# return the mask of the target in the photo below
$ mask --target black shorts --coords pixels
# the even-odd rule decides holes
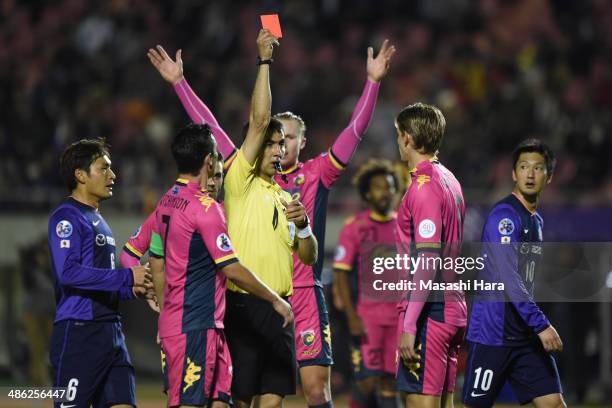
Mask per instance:
[[[283,396],[296,393],[297,370],[295,350],[294,329],[293,324],[282,328],[282,318],[273,308],[270,303],[250,295],[227,291],[226,296],[225,331],[228,344],[233,363],[232,395],[238,400],[247,401],[253,396],[271,393]]]

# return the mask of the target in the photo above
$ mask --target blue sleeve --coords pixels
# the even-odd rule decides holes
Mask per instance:
[[[123,301],[126,300],[130,300],[135,299],[134,293],[133,292],[132,287],[121,287],[119,291],[119,299]]]
[[[534,301],[531,295],[525,286],[523,279],[518,271],[519,265],[518,259],[519,253],[521,223],[517,213],[512,207],[503,204],[494,208],[487,219],[483,234],[483,244],[491,266],[494,272],[493,279],[504,284],[505,294],[523,320],[536,334],[547,328],[551,324]]]
[[[76,210],[64,207],[55,212],[49,221],[48,234],[49,245],[53,267],[59,284],[63,286],[86,290],[119,291],[122,287],[133,287],[133,277],[130,268],[115,269],[97,268],[93,267],[93,256],[87,256],[86,251],[88,244],[85,240],[89,239],[93,240],[93,235],[86,232],[90,226],[83,222],[83,218]],[[92,241],[89,246],[93,245]]]

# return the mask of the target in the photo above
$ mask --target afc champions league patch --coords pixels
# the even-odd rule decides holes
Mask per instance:
[[[346,250],[344,246],[340,245],[339,245],[336,250],[334,257],[334,261],[338,262],[342,260],[345,256],[346,254]]]
[[[421,237],[426,239],[429,238],[433,237],[436,231],[436,226],[434,222],[432,220],[428,219],[423,219],[419,224],[418,230]]]
[[[130,237],[132,239],[137,238],[139,235],[141,231],[142,226],[139,226],[135,231]]]
[[[514,224],[512,220],[508,218],[504,218],[499,222],[498,226],[498,230],[500,234],[505,235],[511,235],[513,232],[515,228]]]
[[[71,223],[67,220],[61,220],[56,226],[56,233],[59,238],[68,238],[72,235],[73,231],[73,227]]]
[[[302,341],[305,346],[311,346],[315,341],[315,334],[314,330],[310,329],[311,330],[302,331],[300,334]]]
[[[216,243],[218,249],[225,252],[228,252],[232,250],[232,246],[231,242],[229,238],[226,233],[222,233],[217,236]]]
[[[294,185],[299,186],[303,184],[305,180],[305,178],[304,174],[299,174],[295,177],[294,181]]]

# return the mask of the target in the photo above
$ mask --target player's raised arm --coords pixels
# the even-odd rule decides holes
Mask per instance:
[[[378,54],[375,58],[372,46],[367,49],[367,79],[360,98],[354,110],[350,121],[346,128],[342,131],[334,143],[331,149],[332,154],[344,165],[348,164],[371,121],[375,108],[381,80],[385,77],[388,71],[392,58],[396,51],[395,47],[391,45],[388,39],[385,39]]]
[[[151,63],[158,71],[163,78],[172,85],[190,119],[195,123],[209,125],[218,144],[219,150],[226,161],[236,149],[235,145],[227,134],[222,128],[210,109],[194,92],[184,77],[183,71],[182,50],[176,51],[176,61],[172,59],[161,45],[157,45],[155,49],[149,49],[147,55]]]
[[[245,140],[241,149],[248,163],[253,165],[259,154],[260,150],[265,138],[266,130],[270,121],[271,113],[271,95],[269,79],[270,66],[273,53],[273,46],[278,44],[277,40],[267,29],[261,29],[257,38],[258,54],[259,58],[257,75],[254,89],[251,100],[251,106],[249,118],[249,124]]]
[[[294,223],[297,230],[296,251],[301,262],[307,265],[314,265],[318,258],[318,245],[317,240],[312,232],[305,208],[298,200],[294,200],[288,203],[283,199],[281,197],[281,202],[285,208],[285,214],[288,221]]]

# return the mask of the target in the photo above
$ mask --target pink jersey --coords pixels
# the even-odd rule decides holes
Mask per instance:
[[[282,188],[301,200],[312,223],[313,232],[318,241],[319,254],[324,252],[327,203],[329,190],[353,155],[372,118],[379,90],[380,84],[367,80],[349,123],[340,134],[329,151],[285,171],[288,181],[284,183],[280,175],[275,175],[275,180]],[[210,110],[194,92],[185,79],[173,86],[192,122],[209,124],[225,160],[225,169],[227,170],[236,156],[236,147],[216,119]],[[293,287],[306,287],[320,284],[323,260],[320,256],[314,266],[304,265],[294,253],[294,264]]]
[[[409,253],[412,258],[421,253],[434,254],[431,256],[457,257],[462,239],[465,208],[461,187],[452,173],[436,160],[436,159],[421,161],[411,173],[412,182],[402,200],[398,214],[397,225],[398,240],[401,253]],[[434,300],[426,298],[430,293],[426,290],[419,290],[411,293],[411,302],[400,302],[401,309],[406,311],[404,322],[404,331],[415,334],[417,321],[422,311],[434,320],[458,326],[466,326],[467,310],[463,291],[455,291],[447,290],[443,292],[443,298],[438,297]],[[420,267],[414,272],[413,280],[419,286],[419,281],[434,280],[442,282],[455,282],[459,276],[451,269],[435,270]]]
[[[350,218],[341,230],[333,266],[333,268],[357,273],[357,289],[353,294],[353,302],[357,305],[356,309],[359,316],[363,319],[375,319],[382,325],[390,325],[395,326],[397,322],[396,304],[389,299],[381,299],[385,295],[373,293],[371,283],[375,277],[368,262],[364,257],[371,258],[388,252],[394,249],[396,233],[396,214],[394,213],[389,217],[384,217],[369,210],[365,210]]]
[[[164,303],[159,319],[159,337],[173,336],[190,331],[214,328],[222,328],[225,311],[225,300],[226,278],[219,272],[220,268],[238,261],[228,236],[225,218],[222,207],[197,184],[180,178],[175,184],[160,200],[155,211],[156,219],[153,231],[162,237],[165,260],[165,274]]]
[[[120,260],[123,267],[130,267],[140,265],[140,259],[148,250],[150,245],[153,228],[156,219],[155,212],[152,212],[143,223],[129,239],[125,245],[120,255]]]

